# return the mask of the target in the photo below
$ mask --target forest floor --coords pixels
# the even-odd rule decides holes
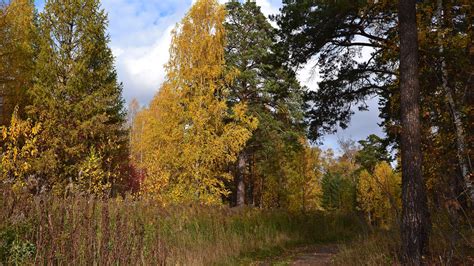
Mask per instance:
[[[333,257],[337,253],[338,249],[337,244],[321,244],[319,245],[313,245],[295,248],[285,251],[280,255],[264,261],[260,261],[255,263],[254,265],[266,266],[267,265],[292,265],[297,266],[316,265],[314,266],[323,265],[330,265]]]

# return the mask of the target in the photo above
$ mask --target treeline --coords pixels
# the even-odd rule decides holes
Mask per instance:
[[[314,179],[311,163],[312,152],[306,140],[303,125],[303,89],[298,83],[292,70],[284,66],[284,60],[275,47],[276,31],[254,3],[231,2],[225,7],[211,1],[202,1],[196,4],[174,31],[170,59],[166,67],[167,78],[149,107],[135,115],[137,111],[130,107],[128,126],[121,96],[122,85],[118,83],[107,32],[107,18],[98,1],[47,1],[43,11],[39,13],[35,10],[33,2],[28,0],[15,0],[8,3],[2,2],[1,15],[1,74],[2,162],[1,169],[2,185],[14,191],[65,196],[79,194],[107,197],[130,192],[136,195],[150,196],[163,203],[196,202],[208,203],[231,202],[235,205],[253,204],[254,196],[258,206],[287,206],[283,199],[288,193],[283,190],[291,175],[302,179],[299,186]],[[318,182],[311,182],[314,191]]]
[[[401,182],[389,164],[389,156],[380,138],[372,136],[363,144],[369,146],[361,152],[355,143],[348,142],[342,156],[338,156],[311,146],[305,136],[305,124],[304,120],[306,89],[299,85],[294,70],[287,65],[288,55],[281,51],[277,33],[255,3],[232,1],[223,6],[213,1],[202,1],[195,4],[173,33],[170,60],[166,66],[167,76],[161,88],[148,107],[140,110],[137,102],[131,102],[129,119],[132,159],[136,171],[143,182],[141,188],[142,197],[151,197],[165,204],[194,202],[213,203],[224,202],[233,206],[249,205],[264,208],[284,208],[292,210],[357,210],[357,196],[369,214],[375,212],[372,208],[380,208],[373,218],[374,224],[387,205],[381,192],[374,192],[373,185],[385,189],[394,200],[391,210],[399,210],[400,194],[395,192]],[[377,186],[372,175],[377,165],[385,171],[377,176],[382,185]],[[365,188],[358,193],[359,176],[364,170]],[[370,203],[365,198],[374,193],[379,198]],[[359,162],[354,158],[361,155]]]
[[[138,197],[149,197],[163,204],[190,203],[249,205],[265,208],[284,208],[292,210],[352,210],[364,208],[373,223],[386,223],[381,220],[384,196],[375,191],[373,174],[378,171],[378,182],[389,187],[395,210],[399,208],[398,180],[390,165],[391,161],[382,140],[372,135],[358,147],[352,142],[343,143],[342,157],[310,145],[306,137],[305,117],[308,91],[298,83],[294,69],[288,65],[289,55],[282,47],[278,33],[254,2],[232,1],[222,6],[213,1],[198,1],[173,31],[166,79],[148,107],[142,109],[135,100],[131,101],[126,122],[120,86],[117,80],[106,30],[107,18],[98,1],[71,1],[71,6],[58,1],[48,1],[40,14],[36,12],[32,2],[18,0],[2,7],[2,33],[6,35],[2,59],[5,67],[2,99],[4,100],[2,117],[10,117],[2,131],[2,185],[19,193],[27,191],[34,194],[51,193],[57,196],[81,194],[108,197],[129,192]],[[378,193],[378,198],[369,202],[367,196],[372,193]]]

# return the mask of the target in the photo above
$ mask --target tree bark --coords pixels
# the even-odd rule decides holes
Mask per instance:
[[[418,43],[416,13],[416,0],[399,0],[399,10],[398,14],[399,22],[400,50],[400,101],[402,126],[401,141],[402,189],[402,221],[401,225],[402,253],[402,262],[406,265],[420,265],[428,246],[428,238],[430,225],[425,187],[424,181],[422,175],[422,160],[421,141],[420,118],[420,91],[418,67]]]
[[[245,203],[245,186],[244,179],[246,163],[246,154],[243,152],[241,152],[238,157],[237,168],[235,179],[236,189],[236,206],[243,206]]]

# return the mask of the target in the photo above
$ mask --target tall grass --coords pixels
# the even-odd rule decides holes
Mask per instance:
[[[329,242],[351,238],[358,234],[362,229],[356,218],[341,214],[309,213],[311,214],[291,213],[279,210],[261,210],[248,208],[232,209],[227,207],[185,206],[172,206],[164,208],[150,201],[143,200],[121,199],[102,200],[83,198],[26,197],[18,198],[3,194],[1,199],[0,222],[0,264],[21,264],[128,265],[132,264],[151,265],[201,265],[238,263],[240,257],[255,251],[308,243]]]

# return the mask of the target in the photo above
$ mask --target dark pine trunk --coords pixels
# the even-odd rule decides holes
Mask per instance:
[[[421,142],[420,119],[420,95],[418,67],[418,44],[416,14],[416,0],[399,0],[399,11],[400,57],[400,101],[402,126],[401,141],[402,187],[402,199],[403,205],[401,227],[402,251],[402,262],[406,265],[420,265],[428,246],[428,238],[430,225],[424,181],[422,175],[422,159]]]

